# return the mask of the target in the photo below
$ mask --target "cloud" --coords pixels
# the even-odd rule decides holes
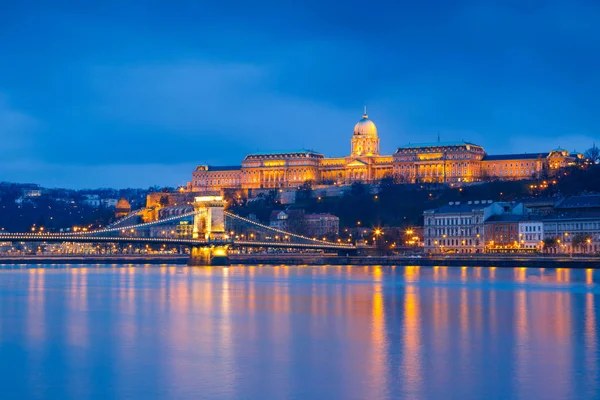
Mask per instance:
[[[94,182],[103,182],[102,166],[106,166],[106,176],[135,185],[151,177],[161,182],[167,176],[180,181],[174,166],[187,167],[179,173],[187,177],[195,163],[236,164],[249,152],[309,147],[329,155],[347,155],[352,129],[365,103],[380,132],[382,151],[388,154],[398,145],[424,140],[433,141],[439,132],[443,140],[470,140],[482,144],[491,154],[544,150],[573,141],[582,147],[597,132],[598,106],[600,36],[596,27],[600,4],[593,0],[570,2],[483,2],[471,0],[456,2],[387,2],[328,4],[315,0],[294,4],[272,0],[258,4],[240,1],[233,2],[188,2],[177,8],[161,1],[151,6],[137,0],[124,8],[121,2],[111,1],[88,5],[16,6],[9,9],[0,33],[19,39],[0,44],[8,63],[0,64],[0,86],[12,97],[0,96],[0,170],[8,161],[21,162],[23,173],[14,168],[3,180],[36,177],[26,166],[39,166],[38,177],[55,181],[59,177],[85,183],[84,174],[98,175]],[[118,168],[132,172],[123,177]]]
[[[171,140],[186,140],[191,137],[206,140],[246,144],[246,150],[263,150],[311,147],[324,151],[339,150],[339,142],[349,140],[354,122],[359,119],[361,105],[357,104],[355,110],[347,110],[316,99],[306,99],[279,91],[274,86],[273,81],[278,72],[273,66],[227,63],[184,62],[177,64],[95,68],[93,76],[100,103],[96,111],[100,117],[133,127],[159,129],[169,133]],[[205,157],[199,148],[195,157]],[[229,148],[223,147],[221,151],[225,153]]]

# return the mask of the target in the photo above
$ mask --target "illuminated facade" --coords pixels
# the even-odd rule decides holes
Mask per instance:
[[[380,142],[376,126],[368,117],[366,110],[361,119],[356,123],[351,140],[350,156],[329,158],[320,153],[305,149],[293,151],[248,154],[239,166],[199,166],[192,172],[192,179],[187,188],[193,192],[218,192],[224,189],[296,188],[307,181],[322,185],[347,185],[356,182],[373,183],[387,177],[393,178],[397,183],[420,183],[427,182],[450,183],[471,182],[489,179],[512,180],[539,178],[545,173],[582,161],[583,155],[558,148],[547,153],[488,155],[481,146],[466,141],[419,143],[401,146],[391,155],[380,155]]]
[[[435,209],[425,210],[423,214],[424,220],[424,247],[425,253],[437,254],[450,253],[481,253],[493,246],[499,244],[499,238],[514,243],[518,238],[518,222],[514,222],[513,230],[496,229],[492,226],[488,227],[488,222],[497,220],[512,219],[518,221],[524,214],[526,210],[522,203],[516,204],[504,202],[494,202],[490,200],[482,200],[480,201],[468,201],[467,203],[453,202]]]

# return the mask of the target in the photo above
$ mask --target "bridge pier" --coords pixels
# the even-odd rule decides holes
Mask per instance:
[[[196,246],[192,246],[190,254],[190,258],[188,262],[188,266],[226,266],[230,265],[230,262],[227,251],[228,247],[226,244],[221,246],[202,247]]]

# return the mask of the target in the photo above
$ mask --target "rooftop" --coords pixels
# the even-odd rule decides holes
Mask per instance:
[[[549,215],[542,218],[542,220],[546,221],[583,220],[600,220],[600,211],[591,211],[569,210],[561,210]]]
[[[579,195],[577,196],[573,196],[566,198],[555,206],[560,209],[567,209],[590,208],[600,208],[600,195]]]
[[[398,149],[416,148],[433,147],[454,147],[470,145],[471,146],[482,147],[478,145],[470,142],[462,141],[449,141],[445,142],[431,142],[413,143],[409,143],[403,146],[399,146]]]
[[[493,204],[486,201],[477,204],[473,203],[469,204],[466,202],[458,204],[451,204],[444,205],[435,209],[426,210],[425,213],[432,214],[444,214],[463,213],[467,213],[487,207]]]
[[[487,155],[487,154],[483,157],[482,161],[491,161],[514,160],[529,160],[533,159],[544,158],[548,156],[548,153],[523,153],[519,154],[513,154],[491,155]]]
[[[329,213],[311,213],[309,214],[305,214],[305,218],[308,219],[319,219],[324,218],[335,219],[339,219],[339,217]]]
[[[235,165],[237,166],[209,166],[209,171],[222,171],[237,170],[241,170],[241,166],[239,165]]]
[[[521,198],[517,201],[521,203],[522,203],[526,206],[531,205],[553,205],[562,200],[564,199],[561,197],[534,197],[532,198]]]
[[[273,155],[278,155],[299,154],[305,154],[322,155],[322,154],[312,150],[308,149],[297,149],[295,150],[274,151],[264,152],[257,152],[249,154],[248,156],[252,156]]]
[[[216,171],[230,171],[241,170],[241,166],[240,165],[232,166],[215,166],[206,165],[202,166],[198,166],[196,169],[197,171],[201,170]]]
[[[304,210],[300,209],[289,209],[285,210],[273,210],[270,215],[270,220],[273,221],[278,220],[278,216],[282,213],[283,213],[287,216],[282,219],[294,219],[301,218],[304,214]]]
[[[490,217],[486,220],[486,223],[498,223],[513,222],[517,222],[525,218],[524,217],[523,215],[507,214],[502,214],[500,215],[494,215]]]

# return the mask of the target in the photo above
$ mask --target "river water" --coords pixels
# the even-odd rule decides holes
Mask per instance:
[[[493,399],[567,399],[600,397],[600,368],[598,348],[600,272],[591,270],[332,266],[197,268],[170,266],[72,266],[0,267],[0,399],[63,399],[114,398],[139,399]]]

